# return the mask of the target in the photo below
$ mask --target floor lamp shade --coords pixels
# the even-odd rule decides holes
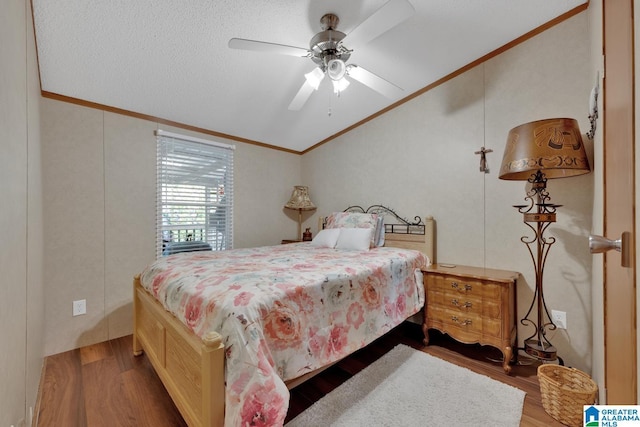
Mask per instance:
[[[534,297],[525,316],[520,322],[523,326],[533,326],[536,332],[524,340],[524,349],[526,353],[540,360],[563,360],[557,357],[557,352],[545,335],[548,330],[555,330],[556,326],[552,320],[544,299],[543,279],[544,267],[550,247],[557,241],[554,237],[545,237],[544,233],[550,224],[556,221],[556,211],[561,205],[552,203],[546,186],[547,178],[560,178],[581,175],[591,171],[579,128],[576,119],[557,118],[536,121],[517,126],[509,131],[499,176],[502,180],[525,180],[532,184],[525,198],[527,204],[514,206],[523,216],[524,222],[531,230],[534,235],[521,237],[521,241],[527,246],[534,267],[536,280]]]
[[[543,172],[546,178],[558,178],[574,176],[584,174],[590,171],[588,159],[576,119],[558,118],[529,122],[511,129],[508,135],[499,177],[505,180],[529,180],[532,174],[539,170]]]
[[[298,210],[298,234],[297,241],[302,239],[301,225],[302,221],[302,211],[313,210],[317,208],[310,199],[309,194],[308,187],[304,186],[294,186],[293,191],[289,200],[284,207],[288,209]]]

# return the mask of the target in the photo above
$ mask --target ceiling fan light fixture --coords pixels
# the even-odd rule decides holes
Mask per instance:
[[[334,93],[338,95],[348,87],[350,83],[346,78],[342,78],[338,80],[332,80],[334,91]]]
[[[310,72],[305,74],[305,77],[308,84],[316,90],[317,90],[320,84],[324,77],[324,74],[320,68],[313,68],[315,69]]]
[[[327,73],[333,81],[337,81],[341,80],[345,76],[347,69],[345,62],[339,58],[337,59],[332,59],[328,61],[327,66]]]

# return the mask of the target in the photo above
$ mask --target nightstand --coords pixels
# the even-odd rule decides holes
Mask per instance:
[[[297,243],[302,241],[301,240],[291,239],[284,239],[281,242],[281,244]]]
[[[519,273],[510,271],[446,264],[434,264],[424,271],[425,302],[423,330],[425,346],[429,343],[428,330],[432,328],[447,334],[459,341],[467,344],[478,343],[498,348],[503,354],[503,369],[508,374],[511,370],[510,362],[517,344],[516,307],[516,283]]]

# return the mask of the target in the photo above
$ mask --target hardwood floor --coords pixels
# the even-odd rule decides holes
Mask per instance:
[[[186,425],[157,376],[146,356],[134,357],[132,353],[132,336],[122,338],[47,357],[45,361],[39,402],[34,425],[42,427],[57,426],[73,427],[118,426],[137,426],[169,427]],[[292,390],[290,405],[287,421],[295,416],[326,394],[400,343],[410,346],[521,389],[527,393],[520,426],[563,426],[545,412],[542,406],[535,364],[529,366],[523,362],[513,367],[511,375],[506,376],[499,361],[501,354],[497,349],[475,345],[461,345],[445,335],[432,331],[430,344],[427,348],[422,345],[422,333],[418,325],[406,322],[388,334]]]

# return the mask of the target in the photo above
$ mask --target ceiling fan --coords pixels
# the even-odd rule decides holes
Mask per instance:
[[[355,64],[346,64],[356,46],[363,45],[404,21],[414,14],[415,10],[408,0],[390,0],[353,30],[348,35],[336,29],[339,22],[338,16],[332,13],[325,14],[320,21],[322,31],[314,35],[309,44],[309,49],[298,47],[267,42],[237,38],[230,39],[228,44],[229,48],[257,51],[309,58],[318,66],[309,73],[305,74],[305,81],[289,105],[289,110],[300,110],[326,75],[332,80],[334,92],[339,93],[349,85],[346,75],[385,96],[391,98],[403,93],[401,88],[385,79]],[[346,48],[345,43],[352,48]]]

